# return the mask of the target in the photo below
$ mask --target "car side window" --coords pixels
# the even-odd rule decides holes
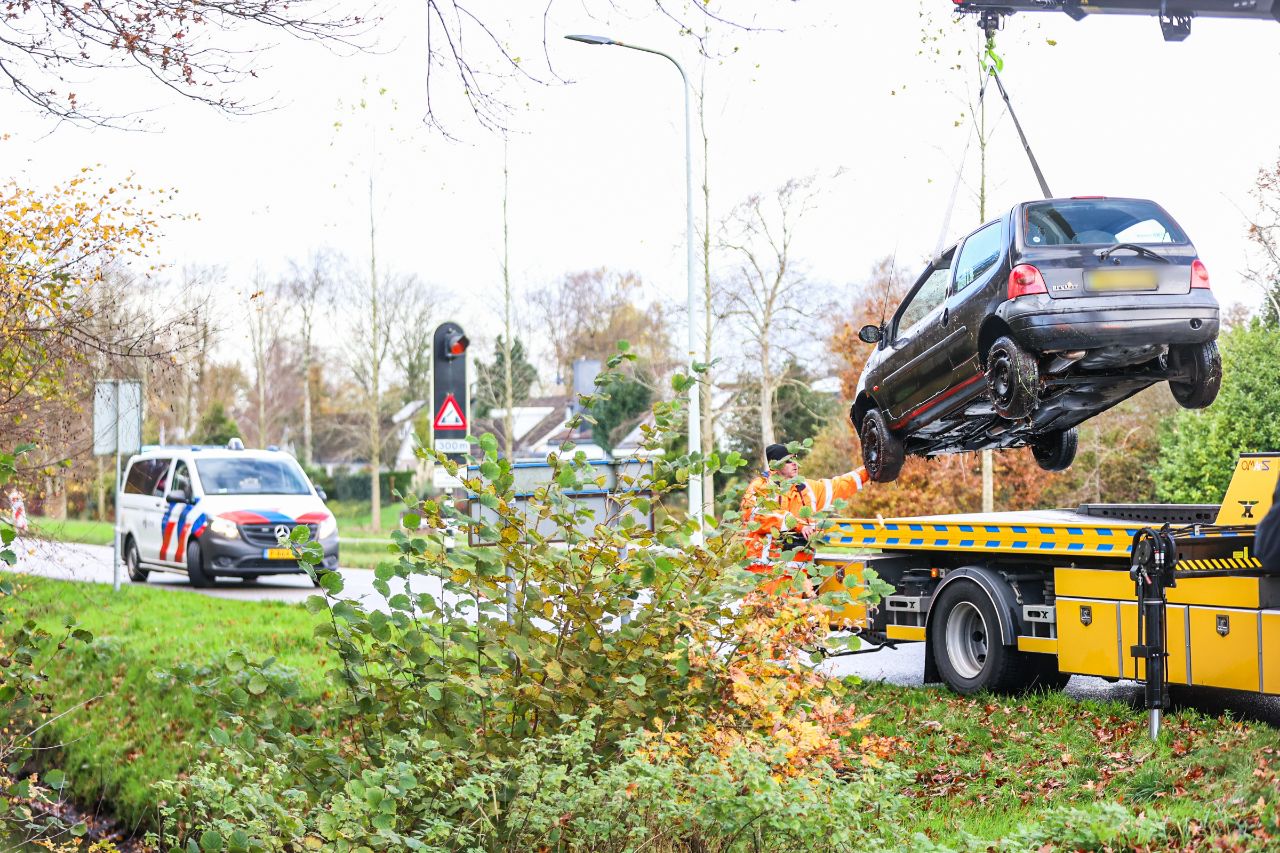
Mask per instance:
[[[906,305],[899,311],[896,327],[896,338],[908,337],[914,333],[916,326],[945,300],[950,273],[950,269],[935,269]]]
[[[171,480],[170,491],[178,491],[191,495],[193,492],[189,470],[187,464],[182,460],[178,460],[175,465]]]
[[[955,292],[959,293],[982,280],[998,263],[1003,250],[1003,237],[1002,222],[997,221],[990,224],[971,235],[964,243],[956,262]]]
[[[153,496],[163,498],[165,494],[165,488],[172,459],[165,458],[151,460],[151,468],[147,492]]]

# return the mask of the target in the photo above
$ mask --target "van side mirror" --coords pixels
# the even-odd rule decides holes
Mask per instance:
[[[170,504],[183,504],[193,502],[191,497],[184,489],[169,489],[165,495],[166,501]]]
[[[327,496],[326,491],[322,488],[316,486],[316,491],[319,498],[323,501],[327,501]]]
[[[883,331],[881,327],[876,325],[869,324],[862,327],[859,332],[858,336],[861,341],[870,344],[875,344],[881,341],[883,337]]]

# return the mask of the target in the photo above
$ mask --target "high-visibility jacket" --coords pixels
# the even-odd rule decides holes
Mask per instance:
[[[806,524],[816,522],[815,514],[830,510],[836,501],[852,498],[871,480],[865,469],[860,468],[838,477],[806,480],[792,484],[783,491],[770,494],[770,479],[764,475],[758,476],[749,486],[742,499],[741,510],[748,554],[751,560],[750,571],[771,572],[784,550],[793,550],[800,544],[794,531]],[[812,552],[802,548],[790,560],[794,562],[812,561]],[[806,506],[813,514],[807,518],[799,515]]]

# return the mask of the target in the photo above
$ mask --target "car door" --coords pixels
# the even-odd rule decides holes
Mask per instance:
[[[134,463],[140,466],[137,475],[137,491],[134,495],[134,503],[138,520],[137,533],[137,543],[140,557],[143,562],[155,563],[160,561],[161,524],[167,508],[164,496],[172,460],[168,457],[157,457]]]
[[[899,308],[892,320],[883,371],[876,397],[881,401],[894,429],[907,425],[916,411],[939,393],[950,372],[941,369],[939,344],[945,336],[945,329],[941,322],[950,279],[950,269],[945,260],[930,265],[921,277],[912,293]]]
[[[192,503],[170,503],[165,499],[165,510],[160,522],[160,539],[159,560],[170,565],[184,565],[186,560],[185,549],[185,532],[192,510]],[[193,495],[192,477],[188,464],[183,458],[177,458],[173,465],[166,492],[181,492],[188,495]]]
[[[942,323],[946,331],[939,345],[944,351],[946,364],[951,374],[947,384],[954,388],[974,379],[979,373],[977,348],[980,330],[986,317],[989,301],[986,297],[993,279],[1003,267],[1002,261],[1006,258],[1008,242],[1004,218],[987,224],[967,237],[956,254],[952,283],[943,312]]]

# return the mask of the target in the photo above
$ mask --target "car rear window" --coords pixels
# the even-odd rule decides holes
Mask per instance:
[[[1026,205],[1024,214],[1023,241],[1027,247],[1073,245],[1111,245],[1125,242],[1143,244],[1186,243],[1188,238],[1171,218],[1153,202],[1138,200],[1106,199],[1078,199],[1072,200],[1038,202]]]
[[[303,473],[294,463],[286,460],[264,459],[200,459],[195,463],[205,495],[293,495],[310,494],[310,489]]]

